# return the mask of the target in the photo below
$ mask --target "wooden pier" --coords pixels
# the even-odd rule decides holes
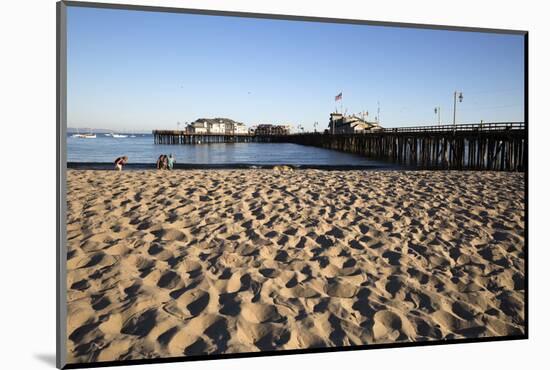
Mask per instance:
[[[394,128],[384,129],[380,131],[361,134],[304,134],[275,138],[280,142],[289,142],[342,151],[361,155],[374,159],[385,160],[424,169],[436,169],[522,171],[526,170],[527,150],[527,137],[524,123],[515,122],[513,123],[493,123]]]
[[[214,134],[200,133],[187,133],[186,131],[178,130],[153,130],[154,144],[197,144],[220,143],[252,142],[256,137],[253,135],[247,134],[225,133]]]
[[[455,169],[515,171],[525,171],[527,161],[527,136],[524,122],[512,122],[510,123],[488,123],[388,128],[377,131],[357,134],[332,134],[310,133],[274,136],[276,135],[263,136],[244,134],[240,135],[228,134],[189,134],[182,131],[154,131],[155,143],[162,144],[223,143],[246,142],[292,143],[318,147],[362,155],[373,159],[384,160],[424,169]]]

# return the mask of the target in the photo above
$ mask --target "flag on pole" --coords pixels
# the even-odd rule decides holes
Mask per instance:
[[[335,96],[335,101],[341,100],[342,98],[342,92],[339,93],[339,94]]]

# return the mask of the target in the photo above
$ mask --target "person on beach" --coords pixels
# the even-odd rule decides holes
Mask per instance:
[[[128,157],[127,156],[123,156],[117,158],[114,163],[115,165],[115,169],[119,171],[121,171],[123,167],[128,161]]]
[[[167,155],[161,154],[158,159],[156,165],[157,169],[167,169],[168,163]]]
[[[169,170],[172,170],[175,162],[175,157],[174,157],[171,152],[169,156],[167,159],[167,165]]]

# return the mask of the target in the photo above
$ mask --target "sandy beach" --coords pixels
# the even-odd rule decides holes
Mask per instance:
[[[107,171],[68,170],[67,269],[68,305],[68,363],[308,348],[515,335],[524,333],[524,177],[523,173],[436,171],[337,171],[299,170],[282,174],[272,170]]]

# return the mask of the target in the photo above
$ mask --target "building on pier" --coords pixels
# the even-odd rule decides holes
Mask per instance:
[[[226,118],[200,118],[186,126],[186,132],[190,134],[200,134],[223,135],[241,135],[248,134],[248,128],[242,123]]]
[[[264,136],[285,135],[289,135],[291,130],[291,126],[287,124],[288,125],[281,125],[263,124],[259,124],[254,128],[253,133],[255,135]]]
[[[186,127],[186,131],[191,134],[204,134],[208,133],[209,128],[206,122],[198,121],[196,121]]]
[[[382,129],[377,122],[371,122],[364,119],[356,116],[357,115],[346,116],[340,113],[335,112],[330,114],[330,116],[328,132],[332,134],[349,134],[358,133],[373,132],[378,131]]]
[[[229,131],[237,135],[249,134],[248,133],[248,129],[244,124],[239,122],[235,122]]]

